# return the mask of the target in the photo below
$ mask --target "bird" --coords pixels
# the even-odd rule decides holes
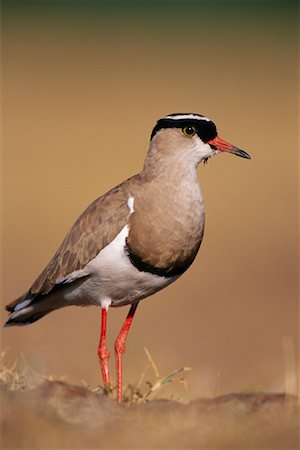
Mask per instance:
[[[100,338],[98,348],[98,357],[105,389],[112,389],[109,367],[110,353],[106,343],[107,329],[107,314],[110,307],[131,306],[114,344],[116,363],[116,378],[117,400],[122,402],[122,385],[123,357],[126,347],[126,340],[139,302],[176,281],[192,264],[198,252],[203,238],[205,222],[204,202],[197,175],[197,168],[199,164],[220,153],[230,153],[251,160],[249,154],[221,138],[218,134],[215,123],[207,117],[196,113],[171,113],[159,119],[152,130],[149,147],[141,172],[127,179],[92,202],[77,219],[53,257],[26,293],[6,306],[10,314],[4,326],[27,325],[33,323],[52,311],[69,305],[82,306],[95,305],[101,308]]]

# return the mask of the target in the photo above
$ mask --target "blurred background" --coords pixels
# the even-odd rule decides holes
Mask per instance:
[[[284,342],[298,343],[298,272],[297,268],[298,166],[298,88],[297,1],[189,1],[62,1],[4,1],[2,5],[2,27],[3,99],[2,140],[3,214],[1,320],[6,320],[4,305],[26,291],[51,257],[76,218],[91,201],[118,183],[141,169],[155,121],[165,114],[184,111],[202,113],[216,122],[220,136],[250,153],[251,161],[228,155],[220,155],[199,168],[199,178],[206,202],[207,222],[204,240],[197,259],[187,273],[172,286],[141,302],[129,337],[125,359],[125,382],[136,383],[147,362],[143,348],[149,349],[163,375],[183,365],[194,368],[187,376],[191,398],[252,389],[283,391],[285,381]],[[79,383],[83,379],[92,386],[102,382],[97,357],[100,309],[71,307],[52,313],[29,327],[1,329],[1,347],[8,350],[8,358],[12,361],[22,353],[34,370],[56,376],[67,375],[70,382]],[[113,341],[127,312],[127,308],[109,310],[109,343],[113,357]]]

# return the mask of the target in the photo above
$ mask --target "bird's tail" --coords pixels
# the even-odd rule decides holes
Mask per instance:
[[[28,325],[38,320],[50,312],[65,306],[85,306],[91,303],[83,296],[79,296],[74,300],[70,300],[66,294],[81,286],[85,281],[87,277],[82,277],[68,284],[59,283],[48,293],[44,294],[40,293],[34,294],[30,291],[6,306],[6,308],[11,314],[4,325],[6,327],[15,325],[19,326]]]
[[[50,295],[40,296],[35,298],[30,296],[23,296],[18,299],[12,303],[7,305],[6,309],[11,313],[8,319],[4,325],[5,327],[16,326],[21,326],[28,325],[38,320],[47,314],[59,307],[57,303],[53,302],[53,298],[51,294]],[[65,306],[62,303],[61,306]]]
[[[32,307],[27,307],[29,308],[24,308],[24,309],[17,312],[11,314],[6,322],[5,321],[4,327],[17,326],[23,326],[28,325],[38,320],[51,311],[44,311],[34,312]]]

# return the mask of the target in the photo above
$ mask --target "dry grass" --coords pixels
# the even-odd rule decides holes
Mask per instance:
[[[154,398],[157,393],[168,384],[173,382],[177,382],[183,385],[184,389],[184,394],[188,395],[188,385],[187,381],[183,376],[179,377],[184,372],[192,370],[190,367],[183,367],[175,370],[165,376],[161,376],[157,366],[152,356],[147,348],[144,348],[148,362],[139,379],[138,383],[134,384],[128,384],[125,388],[123,395],[123,403],[131,404],[144,403]],[[21,357],[10,366],[8,366],[5,360],[7,351],[5,350],[0,355],[0,386],[10,391],[22,391],[31,390],[37,387],[41,384],[46,381],[52,382],[53,381],[65,382],[68,377],[64,376],[54,378],[52,375],[44,375],[37,372],[28,364],[22,353]],[[116,398],[116,388],[109,390],[101,386],[93,388],[86,382],[82,380],[83,387],[95,393],[100,393],[107,396],[112,399]],[[146,374],[151,367],[154,375],[154,381],[145,380]],[[184,402],[185,399],[183,397],[176,400]]]
[[[127,387],[124,394],[124,402],[119,404],[103,392],[102,388],[92,389],[87,386],[74,386],[61,379],[57,380],[38,374],[31,369],[23,358],[9,368],[4,362],[6,354],[1,354],[2,366],[0,372],[2,415],[2,438],[1,449],[19,448],[34,449],[40,448],[53,449],[74,448],[78,449],[159,448],[225,448],[229,449],[258,448],[298,449],[298,430],[299,408],[298,397],[289,394],[263,393],[248,393],[230,394],[212,398],[195,400],[188,403],[181,401],[152,399],[163,389],[166,384],[180,382],[186,389],[186,380],[181,376],[189,368],[181,368],[166,376],[162,376],[148,350],[146,350],[148,363],[138,383]],[[145,382],[147,371],[153,369],[154,381]]]

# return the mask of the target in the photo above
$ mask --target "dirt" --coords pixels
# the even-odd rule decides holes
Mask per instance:
[[[196,399],[187,404],[171,400],[153,400],[139,404],[125,403],[119,404],[100,391],[94,392],[88,388],[76,386],[60,381],[44,381],[39,386],[25,390],[9,390],[4,384],[1,388],[2,422],[1,449],[19,448],[34,449],[38,448],[55,449],[110,449],[129,448],[146,449],[181,448],[240,449],[249,448],[295,449],[299,448],[299,402],[297,397],[278,393],[257,392],[253,393],[234,393],[211,398]]]

